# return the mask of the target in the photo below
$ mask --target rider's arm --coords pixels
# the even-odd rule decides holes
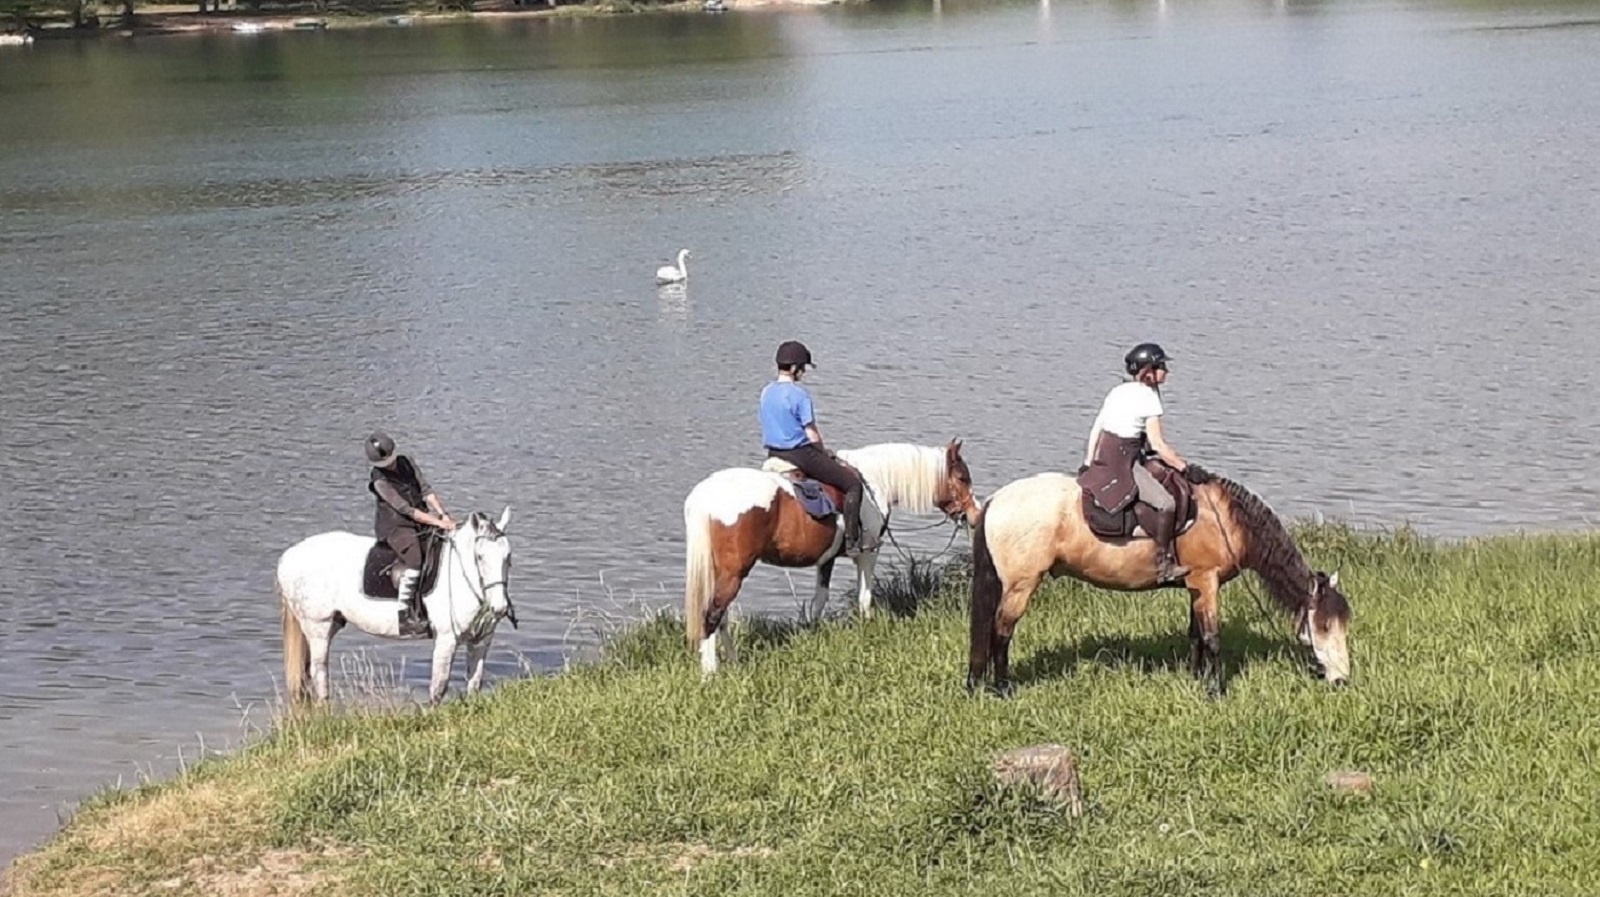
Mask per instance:
[[[814,422],[805,425],[804,429],[808,440],[812,443],[820,447],[823,441],[819,430]]]
[[[793,409],[797,419],[801,424],[807,438],[811,443],[821,447],[823,440],[815,421],[814,407],[809,393],[801,389],[798,393]]]
[[[431,525],[449,528],[448,523],[451,519],[450,515],[419,467],[413,461],[412,468],[416,476],[419,487],[424,496],[424,502],[432,512],[437,522],[431,523]]]
[[[380,481],[373,485],[380,498],[406,518],[425,525],[434,526],[443,526],[445,520],[441,517],[437,517],[422,509],[416,508],[410,505],[393,485],[385,481]]]
[[[1161,416],[1154,416],[1147,419],[1146,428],[1146,433],[1150,446],[1161,459],[1176,470],[1183,471],[1189,463],[1164,439]]]

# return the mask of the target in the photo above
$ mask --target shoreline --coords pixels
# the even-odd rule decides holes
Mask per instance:
[[[1426,870],[1439,891],[1481,892],[1503,883],[1502,869],[1531,850],[1548,859],[1519,867],[1524,894],[1547,893],[1600,857],[1600,842],[1571,843],[1588,818],[1587,710],[1597,630],[1582,625],[1600,535],[1537,532],[1441,539],[1396,529],[1287,521],[1308,561],[1341,571],[1352,585],[1356,677],[1345,691],[1306,681],[1282,617],[1257,618],[1245,588],[1225,602],[1223,651],[1235,686],[1221,702],[1207,702],[1190,684],[1182,616],[1174,607],[1053,579],[1019,633],[1024,689],[1009,701],[964,695],[957,680],[968,632],[960,561],[929,587],[880,578],[880,610],[868,621],[850,612],[813,629],[757,617],[735,622],[742,658],[705,683],[684,644],[681,622],[665,615],[607,635],[600,658],[548,677],[503,679],[478,698],[400,712],[314,711],[284,719],[260,740],[163,781],[95,794],[50,839],[0,872],[0,892],[15,897],[221,893],[242,897],[306,893],[482,893],[494,890],[695,893],[741,880],[772,892],[837,874],[931,897],[966,894],[972,876],[994,876],[1008,892],[1038,891],[1061,881],[1142,882],[1170,863],[1174,829],[1203,824],[1206,842],[1183,853],[1197,895],[1226,892],[1210,882],[1257,879],[1263,890],[1302,891],[1306,873],[1341,890],[1393,891]],[[1043,741],[1069,744],[1084,763],[1088,824],[988,783],[994,754]],[[1439,831],[1472,844],[1472,852],[1440,848]],[[1180,808],[1191,800],[1210,810],[1198,824]],[[1540,744],[1507,764],[1505,748]],[[1337,790],[1351,776],[1365,784],[1353,794]],[[1533,701],[1542,709],[1532,716],[1509,710]]]
[[[675,0],[659,3],[637,3],[630,0],[606,0],[551,6],[542,3],[519,6],[505,0],[494,0],[473,10],[444,10],[412,11],[400,3],[389,9],[368,11],[332,10],[319,12],[309,3],[300,8],[264,10],[235,9],[199,12],[194,4],[155,4],[139,7],[130,26],[114,12],[97,25],[78,27],[56,19],[41,25],[30,24],[12,33],[28,34],[35,42],[100,38],[105,36],[136,37],[182,34],[236,33],[245,34],[275,31],[312,31],[380,27],[408,27],[462,22],[581,17],[610,17],[647,14],[714,14],[768,10],[788,10],[862,4],[870,0],[722,0],[723,9],[706,9],[704,0]]]

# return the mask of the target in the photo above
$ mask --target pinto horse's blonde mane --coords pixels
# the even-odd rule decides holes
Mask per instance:
[[[905,443],[883,443],[852,449],[840,449],[837,453],[840,458],[860,471],[885,503],[903,508],[914,513],[931,513],[937,510],[936,503],[940,489],[947,475],[946,447],[923,446]]]

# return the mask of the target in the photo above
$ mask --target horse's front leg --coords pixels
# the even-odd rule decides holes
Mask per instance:
[[[492,631],[479,640],[467,643],[467,672],[466,693],[470,695],[478,692],[482,683],[486,658],[492,639]]]
[[[437,704],[442,700],[448,688],[453,656],[457,646],[457,637],[448,631],[442,631],[437,636],[433,652],[430,685],[430,704]]]
[[[873,601],[873,588],[876,562],[878,558],[877,551],[860,552],[853,560],[857,570],[858,586],[858,606],[860,614],[864,619],[871,616]]]
[[[1207,679],[1207,695],[1211,698],[1219,698],[1224,692],[1223,672],[1220,656],[1219,607],[1219,586],[1215,572],[1190,573],[1186,580],[1191,599],[1189,635],[1191,639],[1191,669],[1195,679]]]
[[[809,625],[815,625],[821,622],[829,596],[832,575],[836,558],[830,556],[816,567],[816,582],[814,594],[805,623]]]

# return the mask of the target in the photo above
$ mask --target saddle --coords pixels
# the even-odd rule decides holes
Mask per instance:
[[[368,552],[364,566],[362,590],[365,597],[382,600],[396,600],[399,595],[398,586],[404,568],[397,553],[386,542],[378,541]],[[429,529],[419,533],[423,552],[423,561],[413,597],[429,594],[435,586],[446,541],[438,531]]]
[[[1112,492],[1103,484],[1095,484],[1086,470],[1077,477],[1082,494],[1082,515],[1090,531],[1103,539],[1128,539],[1151,538],[1138,523],[1134,509],[1137,504],[1137,489],[1127,490],[1112,511],[1101,507],[1095,496]],[[1197,505],[1193,498],[1193,485],[1178,471],[1153,457],[1139,460],[1175,500],[1176,534],[1182,534],[1192,526],[1197,516]]]
[[[843,508],[844,498],[842,491],[836,488],[806,477],[802,471],[790,463],[779,458],[772,457],[765,460],[760,469],[782,475],[795,485],[795,496],[808,515],[819,521],[825,521]]]

